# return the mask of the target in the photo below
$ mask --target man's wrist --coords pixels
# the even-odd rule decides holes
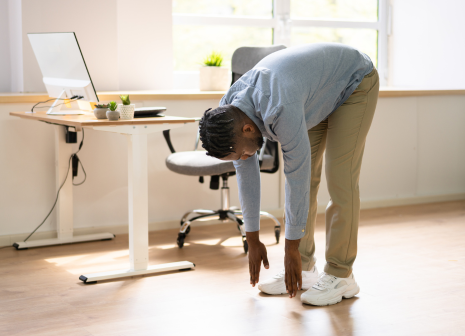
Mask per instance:
[[[298,250],[300,242],[300,239],[295,240],[291,240],[285,239],[285,251],[293,251]]]
[[[250,245],[251,242],[252,244],[257,243],[260,241],[259,238],[259,231],[255,231],[253,232],[246,232],[246,237],[247,241]]]

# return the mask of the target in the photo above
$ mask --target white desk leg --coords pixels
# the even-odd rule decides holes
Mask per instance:
[[[87,283],[93,283],[97,281],[113,279],[146,274],[150,274],[174,270],[195,268],[194,264],[188,261],[183,261],[157,265],[152,266],[148,266],[148,177],[147,168],[148,164],[147,159],[147,128],[141,126],[138,128],[134,127],[132,133],[127,134],[128,142],[128,183],[129,217],[129,243],[130,269],[81,275],[79,279]]]
[[[56,245],[88,241],[99,240],[113,239],[114,235],[110,233],[102,233],[77,236],[73,236],[73,196],[72,169],[69,165],[70,156],[74,153],[72,144],[66,143],[65,131],[65,127],[61,126],[55,126],[55,163],[56,185],[56,191],[60,187],[64,180],[69,169],[68,177],[60,192],[56,206],[57,238],[26,241],[27,242],[17,242],[13,244],[18,250],[34,247]]]
[[[134,134],[132,135],[127,135],[128,141],[128,190],[129,234],[130,269],[134,271],[146,269],[148,265],[148,185],[147,162],[147,134]]]

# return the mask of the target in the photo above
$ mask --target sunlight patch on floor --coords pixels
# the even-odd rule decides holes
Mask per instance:
[[[87,254],[81,255],[60,257],[56,258],[45,259],[45,261],[55,264],[56,266],[61,267],[71,274],[84,274],[96,272],[101,272],[122,269],[129,269],[129,251],[126,249],[124,250],[115,251],[104,253]]]
[[[202,240],[192,241],[192,243],[197,244],[207,245],[211,246],[218,245],[221,240],[222,239],[213,239],[209,240]]]
[[[222,242],[221,245],[227,247],[242,247],[243,245],[242,241],[242,237],[231,237]]]
[[[102,264],[84,267],[85,268],[80,268],[66,269],[66,271],[72,274],[77,275],[83,275],[93,273],[99,273],[108,271],[123,270],[129,270],[129,263],[127,262],[122,262],[120,263]]]
[[[87,257],[89,255],[79,255],[75,256],[71,256],[48,259],[45,259],[47,262],[56,264],[56,266],[62,266],[75,261],[79,260],[79,259]]]

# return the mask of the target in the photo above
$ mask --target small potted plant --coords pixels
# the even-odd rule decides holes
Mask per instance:
[[[96,104],[94,110],[93,109],[94,114],[97,119],[107,119],[106,113],[108,110],[108,104]]]
[[[214,51],[206,57],[203,62],[203,65],[200,69],[200,91],[224,91],[228,89],[231,80],[230,75],[229,69],[225,67],[221,67],[223,60],[223,56],[219,53]]]
[[[121,115],[121,119],[124,120],[130,120],[134,118],[134,116],[135,104],[131,104],[129,97],[129,95],[120,95],[121,100],[123,104],[119,104],[118,109]]]
[[[115,101],[111,101],[108,105],[108,109],[109,109],[106,113],[107,118],[111,121],[117,121],[120,117],[120,113],[121,112],[117,111],[118,105]]]

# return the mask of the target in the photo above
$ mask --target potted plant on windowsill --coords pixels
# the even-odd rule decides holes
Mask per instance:
[[[224,91],[228,89],[231,80],[230,75],[229,69],[221,66],[223,62],[223,56],[219,53],[214,51],[203,60],[203,65],[200,69],[200,80],[199,84],[201,91]]]
[[[135,104],[131,104],[129,97],[129,95],[120,95],[120,97],[122,102],[123,103],[118,105],[118,111],[120,112],[122,121],[123,120],[130,120],[134,118],[134,116]]]

